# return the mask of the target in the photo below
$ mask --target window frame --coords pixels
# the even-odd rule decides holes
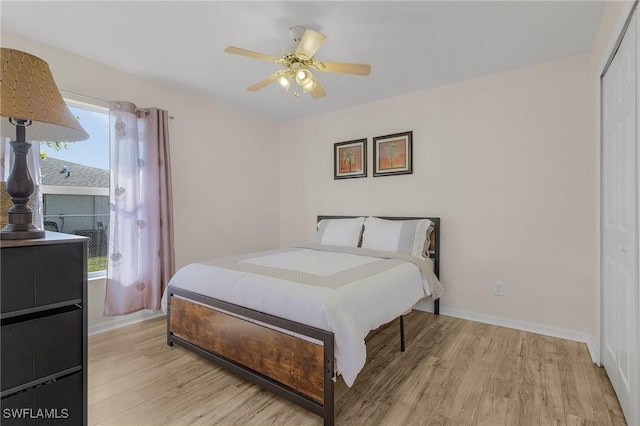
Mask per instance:
[[[109,115],[109,106],[108,102],[99,101],[99,100],[60,90],[63,96],[63,99],[68,106],[86,110],[93,112],[102,113]],[[97,196],[105,196],[109,197],[110,193],[110,188],[100,188],[42,185],[41,190],[42,195],[74,195]],[[98,271],[88,272],[88,280],[91,281],[105,279],[107,275],[107,269]]]

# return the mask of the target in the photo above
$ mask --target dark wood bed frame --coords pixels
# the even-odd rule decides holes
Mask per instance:
[[[266,389],[271,391],[322,417],[325,425],[334,425],[334,334],[330,332],[181,289],[169,286],[167,310],[167,344],[171,347],[175,343]],[[427,218],[435,224],[429,254],[434,263],[434,273],[439,277],[440,249],[440,218]],[[400,316],[400,329],[401,351],[405,349],[403,316]],[[396,220],[423,219],[416,217],[380,217],[385,219]],[[318,216],[318,220],[338,218],[351,218],[357,216]],[[434,300],[434,313],[439,315],[439,300]],[[305,339],[293,336],[290,332],[309,337]]]

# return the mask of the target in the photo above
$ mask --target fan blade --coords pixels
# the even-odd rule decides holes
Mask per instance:
[[[322,97],[326,95],[326,93],[320,84],[316,82],[316,86],[311,92],[310,90],[310,95],[315,99]]]
[[[282,72],[276,72],[263,80],[253,85],[245,90],[254,92],[259,90],[265,87],[275,81],[280,77],[281,73]]]
[[[322,44],[327,37],[323,34],[318,32],[310,29],[306,29],[300,41],[297,49],[295,53],[307,56],[310,60],[313,56]]]
[[[327,72],[368,76],[371,71],[371,66],[367,64],[346,63],[342,62],[337,62],[324,61],[315,63],[315,68],[322,72]]]
[[[263,60],[271,62],[275,62],[278,58],[272,56],[267,54],[252,51],[232,46],[228,46],[224,51],[228,53],[239,55],[255,59]]]

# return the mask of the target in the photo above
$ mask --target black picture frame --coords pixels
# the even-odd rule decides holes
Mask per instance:
[[[373,138],[373,177],[395,175],[412,174],[412,131],[397,133]]]
[[[367,138],[335,143],[334,144],[334,179],[338,179],[359,178],[367,176]]]

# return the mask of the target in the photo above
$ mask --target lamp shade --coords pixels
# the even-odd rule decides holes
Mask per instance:
[[[86,140],[89,136],[69,109],[63,99],[56,85],[47,63],[36,56],[17,50],[6,48],[0,48],[1,57],[0,64],[0,114],[3,118],[0,127],[0,136],[14,138],[16,134],[16,127],[9,123],[9,119],[28,120],[32,122],[27,129],[27,140],[49,142],[72,142]]]

